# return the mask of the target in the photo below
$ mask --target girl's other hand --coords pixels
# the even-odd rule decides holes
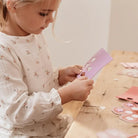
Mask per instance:
[[[72,100],[83,101],[87,99],[88,95],[89,95],[91,90],[93,87],[93,82],[94,84],[93,80],[90,80],[85,77],[86,76],[81,76],[81,77],[76,79],[72,82],[67,85],[62,87],[58,89],[58,91],[61,97],[62,103],[63,104],[68,102]]]
[[[59,81],[59,85],[61,85],[61,86],[67,83],[68,82],[72,82],[75,78],[76,80],[77,75],[81,73],[82,67],[83,66],[78,65],[74,65],[76,66],[73,66],[65,68],[59,70],[59,75],[58,79]]]

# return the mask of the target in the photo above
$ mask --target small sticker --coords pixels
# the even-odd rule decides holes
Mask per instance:
[[[132,107],[131,110],[138,113],[138,107]]]
[[[133,103],[124,103],[123,106],[130,107],[134,107],[136,105]]]
[[[134,114],[132,113],[134,112],[130,111],[126,110],[128,111],[124,111],[124,113],[129,114]]]
[[[124,109],[120,107],[114,107],[112,111],[116,114],[122,114],[124,111]]]

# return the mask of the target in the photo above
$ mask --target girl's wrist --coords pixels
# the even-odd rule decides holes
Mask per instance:
[[[70,91],[68,87],[66,86],[60,88],[59,87],[58,92],[61,98],[62,104],[64,104],[71,101],[73,99]]]
[[[63,81],[61,76],[62,76],[63,69],[60,69],[58,75],[59,73],[58,77],[58,81],[60,86],[64,85],[63,84]]]

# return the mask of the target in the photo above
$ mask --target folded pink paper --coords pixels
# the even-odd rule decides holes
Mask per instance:
[[[117,96],[117,98],[126,100],[131,101],[137,103],[138,103],[138,87],[130,87],[132,88],[128,89],[129,90],[119,96]]]

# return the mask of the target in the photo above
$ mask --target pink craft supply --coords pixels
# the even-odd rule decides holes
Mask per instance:
[[[131,108],[132,107],[136,107],[136,104],[132,102],[126,102],[128,103],[124,103],[123,106],[126,107]]]
[[[133,111],[130,109],[126,109],[122,107],[115,107],[115,109],[114,107],[112,111],[114,111],[112,112],[118,115],[125,114],[133,114]]]
[[[117,97],[117,98],[126,100],[131,101],[137,103],[138,103],[138,87],[130,87],[132,88],[128,89],[129,90],[124,93],[118,96]]]
[[[138,111],[137,113],[138,109],[138,105],[135,103],[130,102],[128,103],[121,104],[123,105],[120,107],[114,107],[112,111],[114,111],[112,112],[116,114],[119,115],[119,118],[124,121],[131,123],[138,123]]]
[[[121,119],[127,122],[132,123],[138,123],[138,115],[136,114],[130,114],[132,115],[126,114],[124,114],[120,116],[120,120]]]
[[[136,113],[138,113],[138,107],[131,107],[131,110]]]
[[[112,60],[112,58],[103,48],[101,49],[87,62],[84,66],[81,73],[76,77],[80,77],[83,72],[85,72],[85,76],[89,79],[92,79],[97,73],[99,71],[107,64]]]
[[[133,69],[138,69],[138,62],[128,62],[124,63],[124,62],[120,64],[122,65],[126,68]]]
[[[122,107],[114,107],[112,111],[116,114],[120,115],[121,114],[125,111],[124,110]]]
[[[97,133],[97,137],[100,138],[127,138],[127,135],[120,131],[121,130],[113,129],[108,129],[104,131],[102,131]]]
[[[131,77],[138,78],[138,69],[127,68],[123,70],[118,73],[120,75],[125,75],[129,77]]]
[[[131,110],[125,110],[124,113],[125,114],[127,115],[128,113],[128,115],[133,114],[133,111]]]
[[[138,138],[138,133],[137,135],[133,135],[128,137],[129,138]]]

